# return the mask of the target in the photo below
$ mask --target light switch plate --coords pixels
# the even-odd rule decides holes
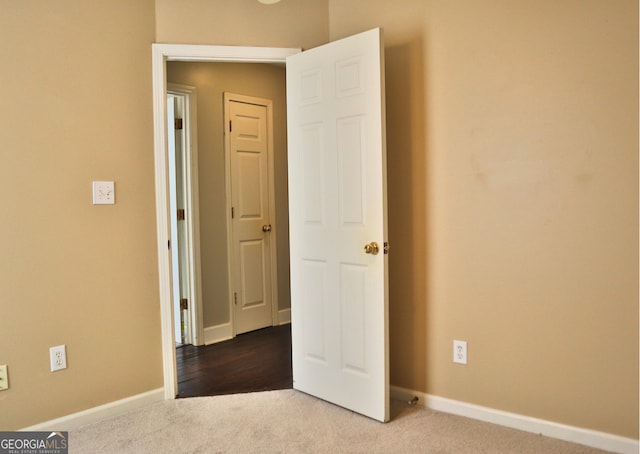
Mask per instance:
[[[115,204],[115,186],[113,181],[93,181],[93,204]]]
[[[5,390],[9,388],[8,377],[7,369],[7,365],[0,365],[0,391]]]

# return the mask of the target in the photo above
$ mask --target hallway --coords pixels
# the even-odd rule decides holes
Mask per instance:
[[[219,395],[285,389],[292,388],[291,349],[291,324],[266,328],[240,335],[233,339],[205,346],[196,347],[191,345],[181,346],[176,349],[176,356],[178,379],[178,398]]]

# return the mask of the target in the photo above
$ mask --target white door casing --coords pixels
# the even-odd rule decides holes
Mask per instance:
[[[300,390],[381,421],[389,421],[388,330],[388,260],[385,247],[387,235],[386,194],[386,159],[384,107],[383,52],[381,30],[376,29],[297,54],[287,58],[287,85],[290,239],[293,368],[294,388]],[[365,244],[378,243],[379,254],[365,253]]]
[[[175,135],[180,140],[175,140],[176,148],[181,153],[174,157],[169,149],[168,160],[171,168],[171,160],[175,159],[179,173],[170,184],[176,188],[169,191],[176,193],[171,198],[180,200],[178,208],[184,209],[184,220],[178,222],[176,210],[172,209],[170,214],[172,230],[172,244],[177,244],[179,248],[172,248],[172,260],[175,265],[172,274],[180,276],[180,285],[176,287],[174,278],[174,293],[179,288],[181,296],[174,296],[179,304],[179,298],[187,298],[189,308],[184,312],[185,324],[188,330],[185,342],[195,345],[204,345],[201,268],[200,255],[198,168],[197,137],[197,91],[195,87],[181,84],[167,83],[168,98],[174,97],[175,105],[175,116],[182,119],[182,130],[176,130]],[[168,112],[167,132],[170,144],[174,122]],[[180,328],[178,314],[174,315],[175,322],[176,340],[180,339],[177,334]]]
[[[230,206],[229,232],[230,282],[234,335],[274,325],[274,307],[278,300],[273,297],[276,289],[275,270],[275,212],[271,195],[273,191],[272,140],[272,101],[229,93],[225,93],[225,160],[227,164],[227,187]]]

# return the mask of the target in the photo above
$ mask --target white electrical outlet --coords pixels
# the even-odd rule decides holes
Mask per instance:
[[[66,345],[59,345],[61,346],[50,347],[50,358],[51,370],[52,372],[68,368],[67,367],[66,354]]]
[[[115,187],[113,181],[93,181],[93,204],[115,204]]]
[[[0,391],[5,390],[9,388],[8,378],[7,365],[0,365]]]
[[[454,363],[466,365],[467,363],[467,341],[453,340],[453,361]]]

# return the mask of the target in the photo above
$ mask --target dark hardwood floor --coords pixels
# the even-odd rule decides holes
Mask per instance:
[[[191,345],[181,346],[176,349],[179,398],[252,392],[292,388],[291,349],[291,324],[262,329],[236,336],[236,338],[207,346],[196,347]]]

